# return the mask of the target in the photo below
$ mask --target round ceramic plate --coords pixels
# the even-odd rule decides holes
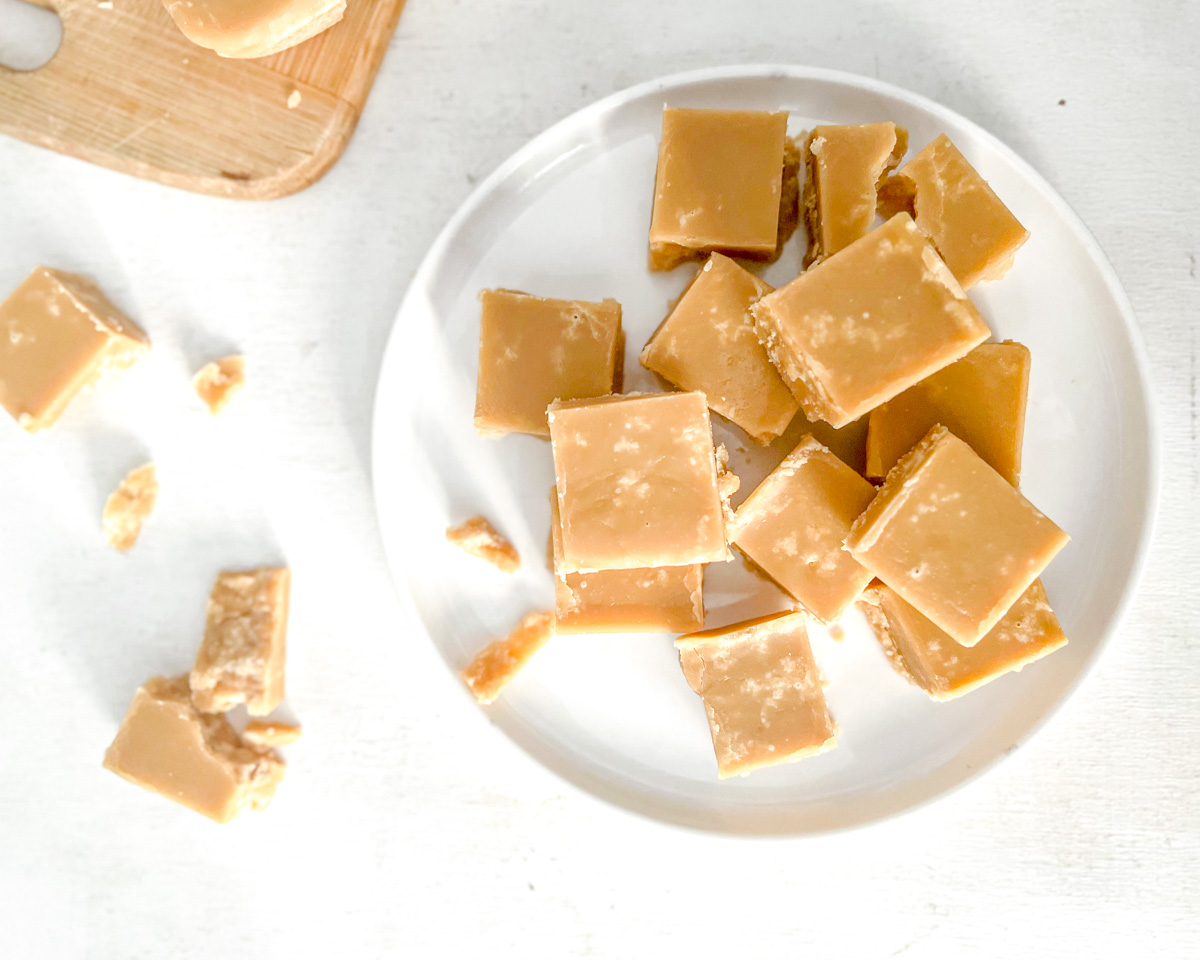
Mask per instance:
[[[403,302],[382,367],[374,429],[375,486],[381,529],[395,578],[409,592],[429,637],[451,669],[460,670],[485,643],[506,633],[524,611],[553,606],[552,580],[545,563],[553,472],[549,444],[531,437],[481,438],[472,430],[481,289],[503,286],[555,297],[620,301],[627,335],[626,391],[661,389],[637,362],[638,352],[696,268],[654,274],[647,270],[647,234],[663,105],[789,111],[792,136],[817,123],[896,122],[908,128],[914,150],[944,131],[1033,234],[1005,279],[970,291],[997,338],[1023,341],[1033,356],[1024,455],[1023,492],[1074,537],[1043,578],[1070,643],[1064,650],[951,703],[935,703],[894,673],[857,611],[844,618],[842,640],[816,627],[811,638],[840,734],[835,751],[719,782],[702,702],[687,688],[669,635],[564,636],[550,643],[489,710],[496,728],[565,779],[611,802],[665,821],[734,834],[806,833],[860,824],[916,806],[979,774],[1031,735],[1077,685],[1120,623],[1145,557],[1155,507],[1157,451],[1145,360],[1129,304],[1099,247],[1067,205],[1036,172],[988,133],[946,108],[877,81],[803,67],[718,68],[671,77],[618,93],[560,122],[527,145],[480,185],[433,244]],[[788,600],[735,561],[708,567],[705,588],[709,627],[784,608]],[[525,560],[519,574],[507,578],[445,544],[445,527],[480,512],[511,537]],[[799,430],[763,450],[715,416],[715,438],[727,444],[745,496],[785,454]],[[762,275],[779,286],[799,273],[804,231]],[[464,688],[462,708],[475,708]]]

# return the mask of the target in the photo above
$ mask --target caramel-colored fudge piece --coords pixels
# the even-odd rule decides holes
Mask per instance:
[[[798,404],[775,369],[755,333],[748,307],[773,288],[722,254],[713,253],[642,350],[640,364],[682,390],[704,391],[710,408],[739,426],[759,443],[769,443],[782,433],[798,411]]]
[[[986,636],[973,647],[962,647],[887,587],[877,583],[868,588],[859,604],[896,670],[936,700],[943,701],[960,696],[1010,671],[1018,671],[1024,666],[1066,645],[1067,639],[1049,604],[1041,580],[1035,580]]]
[[[285,697],[286,639],[291,571],[285,568],[261,568],[243,572],[223,572],[218,575],[208,601],[206,630],[190,678],[194,701],[199,709],[208,712],[223,712],[242,702],[252,716],[266,715],[276,708]]]
[[[907,130],[889,122],[852,125],[821,125],[812,129],[805,146],[806,176],[802,204],[809,245],[804,260],[805,268],[837,252],[867,234],[872,228],[876,213],[878,187],[882,179],[896,167],[907,149]]]
[[[867,445],[867,476],[882,479],[897,461],[936,425],[942,425],[973,448],[997,472],[1015,486],[1019,480],[1031,354],[1024,345],[1010,341],[982,344],[963,357],[870,412]]]
[[[759,338],[808,417],[842,427],[970,351],[990,336],[988,327],[924,235],[906,214],[899,215],[750,307]]]
[[[479,703],[486,704],[492,703],[525,665],[555,635],[555,618],[552,612],[540,611],[527,614],[510,635],[489,645],[478,653],[461,675],[471,692]]]
[[[853,525],[845,545],[853,557],[964,647],[976,645],[997,623],[1070,539],[962,441],[942,427],[936,427],[893,468],[875,499]]]
[[[880,188],[879,209],[886,217],[902,210],[912,215],[921,229],[931,237],[936,248],[963,288],[969,288],[979,282],[998,279],[1009,270],[1017,251],[1029,236],[1028,232],[946,136],[942,135],[929,144],[893,176],[886,179]]]
[[[302,731],[300,726],[276,721],[252,720],[247,725],[243,731],[242,738],[245,742],[258,747],[271,748],[292,745],[300,739]]]
[[[745,774],[762,767],[797,760],[835,747],[837,730],[829,715],[818,670],[809,647],[805,614],[787,612],[681,637],[676,642],[684,675],[690,687],[703,698],[721,779]]]
[[[448,528],[446,532],[446,540],[471,555],[487,562],[501,571],[508,574],[516,573],[520,566],[520,557],[513,545],[483,516],[477,515],[458,525]]]
[[[150,463],[134,469],[124,478],[107,500],[102,514],[102,529],[106,542],[118,550],[125,551],[131,549],[138,539],[144,524],[154,510],[159,488],[154,464]]]
[[[875,487],[808,434],[739,507],[729,530],[730,539],[747,557],[801,603],[815,617],[827,624],[838,619],[874,577],[842,548],[852,524],[875,496]]]
[[[104,766],[123,778],[225,824],[244,811],[265,809],[286,772],[284,764],[272,751],[255,748],[242,740],[223,716],[201,712],[192,704],[187,675],[170,679],[154,677],[138,690],[118,731],[104,758]]]
[[[216,415],[223,411],[233,398],[245,386],[245,358],[240,355],[233,355],[207,364],[196,373],[192,381],[195,392],[208,408],[212,415]]]
[[[621,306],[611,298],[598,303],[542,298],[511,290],[484,290],[480,295],[482,307],[477,394],[474,421],[478,433],[496,436],[512,432],[549,436],[545,412],[551,401],[600,397],[619,390],[623,371],[624,340],[621,325]]]
[[[675,566],[730,559],[724,532],[723,494],[705,397],[701,392],[611,397],[601,400],[551,404],[549,418],[562,532],[562,572]]]
[[[588,573],[566,573],[562,571],[562,538],[556,491],[551,491],[551,534],[556,603],[556,632],[560,634],[658,632],[681,633],[701,629],[704,622],[703,586],[703,566],[699,564],[643,569],[601,570]]]
[[[780,226],[785,158],[787,114],[783,112],[690,109],[666,107],[664,112],[649,239],[651,269],[670,269],[689,259],[702,258],[713,251],[759,260],[775,259],[780,246]]]
[[[78,392],[96,384],[105,375],[131,366],[149,350],[149,341],[141,329],[119,311],[88,278],[39,266],[0,305],[0,403],[29,433],[52,427]]]

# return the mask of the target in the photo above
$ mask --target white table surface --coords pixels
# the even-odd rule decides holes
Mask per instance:
[[[294,198],[258,205],[188,196],[0,139],[0,291],[42,262],[94,275],[154,339],[153,357],[109,388],[76,404],[53,432],[33,440],[3,422],[0,426],[0,940],[0,955],[16,957],[622,957],[700,955],[886,957],[1195,957],[1200,949],[1200,683],[1197,402],[1200,119],[1199,6],[1186,0],[954,2],[577,2],[410,0],[357,133],[342,161],[319,184]],[[376,530],[368,469],[371,408],[380,354],[407,281],[438,230],[479,179],[542,128],[600,96],[657,75],[700,66],[750,61],[806,63],[873,75],[935,98],[984,125],[1029,159],[1080,213],[1112,260],[1136,308],[1153,366],[1164,457],[1162,511],[1152,559],[1129,621],[1081,692],[1048,728],[988,776],[926,810],[850,834],[802,840],[747,841],[693,834],[643,821],[575,793],[520,754],[463,702],[390,583]],[[124,783],[98,764],[135,687],[150,675],[189,667],[216,569],[285,560],[295,571],[288,702],[306,729],[272,809],[222,828]],[[164,488],[158,511],[135,552],[123,557],[102,545],[97,514],[116,479],[147,455],[159,462]],[[252,387],[224,417],[212,421],[191,396],[186,378],[199,363],[236,348],[248,354]]]

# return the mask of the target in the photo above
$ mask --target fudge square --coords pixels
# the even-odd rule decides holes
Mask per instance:
[[[878,184],[899,163],[907,148],[907,130],[889,122],[849,125],[821,125],[814,128],[805,144],[805,163],[806,175],[802,204],[809,245],[804,260],[806,268],[844,248],[870,231],[876,214]]]
[[[962,441],[943,427],[935,427],[889,474],[877,496],[853,525],[845,545],[854,558],[961,645],[974,646],[991,630],[1070,539]]]
[[[129,367],[149,351],[149,342],[143,331],[117,309],[86,277],[39,266],[0,305],[0,404],[30,433],[52,427],[78,392],[96,384],[107,373]]]
[[[562,532],[562,573],[684,565],[730,559],[724,529],[722,487],[705,396],[697,392],[615,396],[595,401],[554,402],[548,412]]]
[[[816,618],[828,624],[838,619],[875,576],[842,548],[854,520],[864,511],[875,495],[875,487],[808,434],[739,507],[729,529],[730,540],[757,566],[794,597]]]
[[[621,306],[611,298],[598,303],[544,298],[509,290],[484,290],[480,295],[482,307],[477,394],[474,421],[478,433],[497,436],[515,431],[547,437],[546,408],[554,399],[569,400],[603,396],[620,390],[623,370],[624,344],[621,322]]]
[[[990,336],[988,327],[925,236],[907,214],[900,214],[750,307],[759,338],[808,417],[842,427],[970,351]]]
[[[827,710],[820,674],[812,656],[806,629],[806,615],[801,612],[786,612],[685,636],[676,639],[682,670],[691,689],[703,698],[721,779],[748,773],[758,768],[800,759],[836,747],[836,728]]]
[[[1029,233],[944,133],[929,144],[893,176],[886,179],[880,189],[879,209],[886,217],[903,210],[913,215],[918,226],[929,235],[944,260],[963,288],[968,288],[979,282],[998,279],[1008,271],[1018,250],[1029,237]]]
[[[651,269],[670,269],[686,260],[701,257],[713,251],[760,260],[774,259],[780,245],[780,220],[784,188],[787,112],[664,108],[649,239]]]
[[[757,442],[767,444],[783,433],[800,407],[775,369],[755,333],[748,307],[773,288],[726,256],[713,253],[642,350],[640,364],[682,390],[704,391],[710,408],[745,430]]]
[[[562,537],[556,490],[551,490],[551,528],[553,571],[555,575],[556,629],[559,634],[654,632],[684,633],[702,628],[704,623],[703,566],[699,564],[642,569],[602,570],[586,573],[562,573]]]
[[[884,584],[872,584],[864,593],[859,605],[895,669],[935,700],[949,700],[968,692],[1010,671],[1018,671],[1024,666],[1066,645],[1067,639],[1049,603],[1041,580],[1035,580],[986,636],[974,647],[962,647]]]
[[[1031,357],[1028,348],[1014,341],[982,344],[963,357],[878,407],[869,414],[867,441],[867,477],[883,478],[895,463],[936,425],[942,425],[965,442],[1010,483],[1016,485],[1019,480]]]

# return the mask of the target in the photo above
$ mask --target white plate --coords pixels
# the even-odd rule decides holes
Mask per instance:
[[[1022,489],[1074,538],[1043,579],[1071,643],[1062,652],[952,703],[936,704],[894,674],[857,613],[847,616],[843,643],[815,629],[813,647],[826,678],[830,708],[841,728],[837,750],[731,781],[719,782],[702,704],[684,682],[670,638],[664,635],[565,637],[552,641],[490,710],[496,726],[533,757],[576,785],[623,807],[673,823],[733,833],[806,833],[860,824],[910,808],[976,776],[1027,738],[1075,687],[1116,629],[1134,590],[1150,537],[1157,491],[1157,450],[1145,359],[1129,304],[1102,252],[1064,201],[1020,158],[970,121],[928,100],[873,80],[809,68],[759,66],[708,70],[661,79],[610,97],[556,124],[507,161],[475,191],[433,244],[403,302],[382,367],[374,429],[375,488],[382,533],[395,578],[408,591],[434,645],[455,672],[529,608],[552,606],[552,579],[544,567],[552,468],[548,444],[530,437],[479,439],[472,428],[478,333],[478,290],[499,285],[558,297],[620,300],[627,334],[626,389],[658,389],[635,359],[693,268],[653,275],[646,268],[647,235],[662,105],[789,110],[793,135],[818,122],[895,121],[907,127],[915,149],[945,131],[1033,234],[1007,278],[971,293],[998,338],[1017,338],[1033,351]],[[513,579],[496,574],[444,544],[444,528],[472,513],[485,513],[513,538],[526,563]],[[710,566],[705,588],[711,626],[783,607],[785,600],[735,563]],[[784,444],[762,452],[714,416],[718,439],[727,441],[746,494],[785,453]],[[778,286],[799,272],[802,236],[763,275]]]

